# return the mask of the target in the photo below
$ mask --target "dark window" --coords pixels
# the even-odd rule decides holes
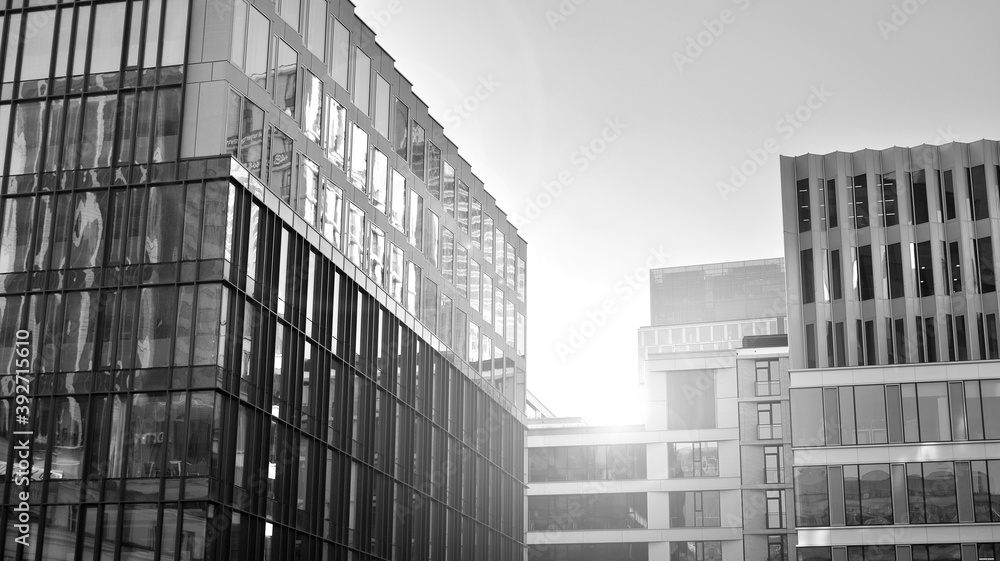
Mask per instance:
[[[829,228],[834,228],[838,227],[838,211],[837,206],[836,183],[836,179],[830,179],[826,181],[827,211],[829,215]]]
[[[641,529],[648,527],[647,516],[647,499],[645,493],[606,493],[600,494],[532,496],[528,498],[529,531],[563,531]]]
[[[909,182],[911,189],[912,219],[914,224],[922,224],[927,223],[929,219],[926,180],[925,173],[922,169],[908,174]]]
[[[807,324],[806,327],[806,342],[805,340],[807,357],[807,368],[814,368],[818,366],[817,359],[817,343],[814,324]]]
[[[868,202],[867,183],[866,176],[862,174],[849,179],[853,182],[850,190],[852,194],[851,209],[853,222],[856,229],[868,227],[869,223]]]
[[[796,184],[797,192],[798,219],[799,227],[799,232],[809,231],[811,227],[810,216],[810,207],[809,180],[806,178],[798,180]]]
[[[873,268],[871,246],[866,245],[857,248],[858,256],[859,278],[859,296],[861,300],[869,300],[874,298],[875,292],[873,277]]]
[[[768,550],[767,561],[787,561],[786,557],[787,541],[785,535],[767,535]]]
[[[861,525],[888,525],[893,523],[892,498],[892,490],[888,464],[862,465],[860,468]]]
[[[841,251],[836,249],[830,251],[831,261],[831,284],[833,300],[840,300],[843,296],[843,283],[842,270],[840,258]]]
[[[689,491],[687,492],[669,492],[670,528],[692,527],[721,527],[720,491]]]
[[[989,218],[989,206],[988,202],[985,169],[984,165],[979,165],[971,168],[967,168],[967,179],[969,186],[969,200],[971,215],[973,220],[977,220]]]
[[[949,242],[950,266],[950,280],[952,292],[962,292],[963,286],[961,272],[961,261],[958,242]]]
[[[888,268],[889,295],[890,299],[904,297],[903,266],[901,252],[901,244],[895,243],[888,246],[887,264]]]
[[[843,322],[837,322],[835,325],[835,338],[836,350],[837,366],[847,366],[846,349],[846,336],[844,324]]]
[[[882,222],[885,227],[893,226],[898,224],[899,220],[897,209],[897,200],[895,172],[887,172],[889,173],[877,175],[879,183],[879,211]]]
[[[397,154],[405,160],[408,159],[409,139],[408,133],[409,129],[409,112],[407,106],[401,102],[398,98],[394,98],[394,105],[393,142]]]
[[[805,249],[800,252],[800,261],[802,284],[802,300],[804,304],[814,303],[815,299],[815,289],[813,267],[813,256],[812,249]]]
[[[994,273],[994,263],[992,249],[992,242],[989,236],[975,240],[976,250],[976,266],[977,280],[982,294],[992,293],[996,291],[996,283]]]
[[[917,243],[916,262],[916,279],[919,296],[925,296],[934,295],[933,263],[930,245],[929,241]]]
[[[827,467],[795,467],[793,473],[794,477],[796,526],[807,527],[826,526],[830,525],[830,507]]]
[[[943,178],[942,187],[947,220],[956,219],[955,197],[952,171],[946,170],[943,174]]]

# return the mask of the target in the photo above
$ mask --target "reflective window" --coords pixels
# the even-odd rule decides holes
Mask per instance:
[[[506,283],[509,288],[513,289],[515,286],[516,269],[515,260],[515,251],[513,246],[509,242],[506,246]]]
[[[343,214],[343,194],[342,190],[329,180],[324,179],[324,203],[322,223],[322,228],[323,234],[339,251],[341,248],[342,237],[341,237]]]
[[[432,143],[427,142],[427,177],[426,181],[428,191],[437,199],[441,200],[441,166],[442,162],[440,149]]]
[[[321,143],[323,118],[323,105],[322,82],[317,77],[307,70],[303,70],[303,107],[302,126],[307,138],[318,144]],[[325,0],[317,0],[325,4]]]
[[[406,278],[406,309],[411,315],[418,316],[418,295],[420,295],[420,280],[421,270],[414,263],[407,261]]]
[[[232,15],[233,25],[232,30],[230,52],[230,61],[235,66],[241,70],[245,69],[246,46],[248,11],[249,7],[246,0],[234,0]]]
[[[394,98],[394,109],[393,132],[392,142],[396,153],[405,160],[408,159],[409,139],[408,133],[409,129],[409,116],[407,106],[401,102],[398,98]]]
[[[157,263],[177,261],[181,260],[182,230],[179,226],[184,223],[185,214],[184,197],[184,189],[179,185],[172,186],[154,186],[149,188],[149,203],[145,242],[143,246],[145,263]]]
[[[343,169],[346,157],[346,138],[347,130],[346,109],[327,94],[325,112],[326,123],[323,142],[326,152],[326,156],[338,169]]]
[[[467,235],[469,234],[469,189],[463,182],[459,181],[458,186],[457,213],[457,218],[461,232]]]
[[[482,275],[482,305],[483,319],[489,324],[493,325],[493,284],[492,279],[488,274],[484,273]]]
[[[488,263],[493,264],[494,242],[493,244],[494,226],[493,218],[484,213],[483,218],[483,246],[482,250],[485,258]]]
[[[672,372],[667,378],[667,407],[668,417],[667,422],[668,430],[684,430],[710,428],[716,428],[716,416],[715,375],[710,371],[684,371],[682,372]],[[690,387],[702,390],[694,394],[689,391]]]
[[[480,286],[481,282],[480,266],[478,262],[474,259],[470,261],[470,270],[469,274],[470,278],[469,295],[469,301],[473,310],[478,311],[480,310],[480,298],[481,290]]]
[[[482,210],[481,203],[473,197],[471,204],[470,232],[472,239],[473,247],[478,250],[482,250]]]
[[[408,208],[406,229],[409,243],[419,251],[423,252],[423,241],[424,237],[423,220],[424,213],[423,204],[423,199],[415,190],[410,189],[410,199]]]
[[[892,487],[890,481],[889,466],[885,464],[859,466],[861,510],[860,524],[865,525],[885,525],[893,523]]]
[[[404,225],[406,197],[405,178],[393,168],[391,175],[391,189],[389,195],[389,209],[388,214],[390,224],[403,233]]]
[[[517,293],[518,299],[524,302],[526,297],[526,265],[524,260],[518,257],[517,262]]]
[[[516,351],[519,356],[524,357],[526,353],[526,335],[525,330],[526,324],[524,315],[517,311],[516,319],[517,323]]]
[[[607,530],[616,529],[635,529],[648,527],[646,493],[605,493],[603,494],[533,496],[528,498],[529,531]]]
[[[346,255],[350,261],[360,268],[364,268],[363,258],[364,252],[364,213],[352,203],[350,203],[348,209],[346,233],[347,238],[346,247]]]
[[[22,56],[20,80],[23,81],[47,78],[49,73],[55,28],[55,9],[27,12],[26,30],[21,51]],[[124,13],[124,3],[98,5],[98,14],[104,13],[106,17],[112,17],[112,11]],[[118,21],[118,40],[117,47],[120,54],[122,24]],[[99,38],[95,43],[95,55],[102,44]],[[98,61],[96,57],[94,65],[100,67],[105,61]],[[115,71],[118,67],[119,57],[114,58]],[[12,71],[4,81],[13,81]],[[16,35],[17,31],[9,33],[12,36]],[[96,25],[101,28],[101,22]]]
[[[324,52],[326,44],[327,4],[326,0],[309,0],[309,12],[306,31],[307,33],[306,41],[307,48],[321,60],[319,61],[324,61]]]
[[[260,178],[263,155],[264,135],[264,114],[262,110],[248,100],[244,100],[243,105],[239,146],[240,152],[239,159],[248,169],[252,173]]]
[[[293,176],[292,172],[293,150],[292,140],[278,129],[272,127],[271,131],[268,185],[269,189],[280,197],[286,204],[291,204],[292,184]]]
[[[403,262],[404,262],[402,249],[393,244],[389,244],[389,270],[387,292],[398,302],[403,303]]]
[[[349,71],[350,41],[350,32],[340,21],[330,16],[332,36],[328,46],[330,52],[327,61],[331,76],[337,84],[346,89],[349,89],[348,79]]]
[[[423,292],[420,305],[421,311],[421,317],[420,321],[429,329],[434,332],[437,332],[437,302],[438,298],[437,284],[427,278],[421,280]]]
[[[498,285],[504,280],[504,270],[505,262],[504,257],[505,239],[504,234],[498,227],[495,232],[495,271],[498,277]]]
[[[907,173],[908,181],[910,185],[911,199],[912,221],[915,224],[923,224],[928,222],[929,218],[926,177],[923,170],[916,171]]]
[[[254,7],[250,6],[246,36],[255,39],[247,42],[245,60],[245,71],[248,76],[261,87],[265,89],[268,69],[268,52],[269,42],[260,38],[270,37],[270,20]]]
[[[298,201],[296,201],[296,208],[309,225],[314,226],[316,225],[319,192],[319,169],[317,165],[307,158],[299,154],[299,186]]]
[[[468,277],[469,273],[468,258],[468,252],[464,245],[460,242],[456,244],[456,271],[455,284],[462,297],[468,298]]]
[[[354,48],[355,57],[352,101],[357,108],[365,115],[369,115],[370,101],[371,59],[358,47]]]
[[[184,54],[186,42],[188,1],[184,0],[167,0],[165,8],[164,28],[162,42],[161,66],[172,66],[184,63]],[[113,66],[110,70],[118,70],[117,53],[121,51],[116,47],[112,47],[116,55]],[[95,25],[95,59],[98,54],[96,43],[98,39],[98,32]],[[98,9],[97,18],[101,17],[100,9]],[[95,72],[92,67],[91,72]]]
[[[386,282],[384,266],[386,252],[385,243],[385,235],[382,230],[373,224],[370,224],[368,260],[369,264],[368,273],[371,278],[375,279],[378,283],[384,287],[386,286]]]
[[[425,226],[424,252],[431,264],[436,267],[439,265],[439,245],[438,241],[439,231],[439,218],[433,211],[427,210],[427,220]]]
[[[448,228],[444,228],[442,232],[441,255],[441,269],[443,277],[449,282],[454,283],[455,245],[454,234]]]
[[[717,477],[719,473],[719,459],[718,442],[708,442],[668,443],[668,472],[670,478],[711,477]]]
[[[528,448],[528,482],[565,481],[600,481],[642,479],[646,478],[646,446],[642,444],[630,444],[626,445],[608,445],[532,448]],[[484,348],[490,347],[484,341]]]
[[[373,121],[376,131],[380,133],[384,138],[389,138],[390,106],[390,87],[388,82],[379,74],[375,72],[375,97]]]
[[[986,237],[975,240],[976,277],[982,294],[992,293],[996,291],[996,281],[992,245],[992,241],[990,237]]]
[[[670,557],[671,561],[723,561],[721,542],[717,541],[711,542],[686,542],[672,541],[670,544]]]
[[[509,300],[505,300],[505,330],[506,342],[508,346],[513,347],[515,346],[515,311],[514,304]]]
[[[498,339],[504,337],[504,329],[506,324],[504,318],[504,314],[505,310],[504,306],[503,293],[500,288],[494,288],[494,328],[498,335]],[[500,284],[498,280],[496,284]]]
[[[278,2],[277,10],[282,18],[297,32],[299,29],[299,25],[301,5],[301,0],[277,0]]]
[[[830,526],[830,502],[826,467],[795,467],[793,471],[795,494],[796,526],[805,527]]]
[[[425,153],[425,129],[413,121],[412,126],[412,142],[410,158],[410,166],[413,173],[419,180],[424,181]]]
[[[13,141],[11,145],[10,164],[9,175],[36,173],[41,171],[42,163],[41,159],[42,151],[46,106],[44,102],[34,102],[20,103],[15,106]]]
[[[367,133],[356,124],[351,123],[351,146],[350,171],[349,175],[350,181],[359,189],[367,193],[367,184],[368,154],[369,150]]]
[[[385,214],[386,210],[388,179],[388,164],[387,157],[377,149],[372,149],[372,169],[370,189],[370,200],[375,209]]]
[[[274,99],[279,109],[294,119],[296,118],[297,84],[297,52],[284,41],[275,37],[275,65],[272,74],[274,81]]]

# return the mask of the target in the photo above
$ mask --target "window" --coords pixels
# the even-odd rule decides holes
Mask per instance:
[[[299,191],[295,205],[296,211],[305,219],[306,223],[312,226],[316,225],[317,212],[318,206],[319,172],[318,166],[306,157],[299,154]]]
[[[758,433],[758,439],[764,440],[769,439],[778,439],[782,438],[781,403],[759,403],[757,407]]]
[[[930,243],[929,241],[916,243],[916,253],[913,254],[914,245],[910,244],[911,252],[911,258],[914,261],[916,270],[916,283],[919,296],[929,296],[935,294],[933,272],[933,264]]]
[[[891,299],[900,298],[904,296],[903,266],[901,252],[901,243],[895,243],[887,245],[887,265],[889,297]]]
[[[364,213],[352,203],[349,205],[346,232],[347,237],[346,250],[346,255],[350,261],[360,268],[364,269],[363,255],[364,257]]]
[[[943,172],[943,182],[940,174],[938,178],[941,190],[942,190],[947,220],[951,220],[956,218],[956,209],[954,188],[952,171],[948,170]]]
[[[411,147],[410,164],[411,170],[416,177],[421,181],[425,181],[425,153],[426,149],[424,128],[412,121],[411,137],[412,143]]]
[[[784,483],[784,465],[782,447],[778,446],[766,446],[763,448],[765,471],[765,483]]]
[[[843,278],[841,264],[841,250],[830,250],[831,268],[831,283],[832,299],[836,301],[843,298]]]
[[[286,135],[276,128],[272,127],[271,133],[268,184],[268,188],[286,203],[291,205],[291,197],[293,176],[292,172],[293,150],[292,140]]]
[[[275,65],[272,75],[274,79],[274,98],[279,110],[296,120],[297,80],[297,52],[283,40],[275,37]]]
[[[371,65],[371,59],[358,47],[354,47],[355,59],[352,100],[354,104],[364,115],[369,116],[370,112]]]
[[[536,531],[605,530],[647,528],[647,501],[645,493],[605,493],[601,494],[532,496],[528,498],[529,530]]]
[[[342,190],[330,181],[324,178],[324,203],[321,222],[323,235],[331,242],[336,249],[341,250],[342,246],[343,194]]]
[[[386,251],[385,240],[385,235],[383,231],[372,223],[370,223],[368,251],[368,275],[384,288],[386,287],[386,281],[384,267]]]
[[[326,120],[323,143],[326,153],[326,157],[339,169],[343,170],[346,158],[346,140],[347,130],[346,109],[331,96],[327,94],[325,102],[326,106],[324,112]]]
[[[992,248],[992,242],[989,237],[986,237],[975,240],[976,260],[976,265],[975,269],[977,277],[977,282],[982,294],[992,293],[996,291],[996,282],[994,274],[994,262]]]
[[[301,0],[278,0],[278,11],[280,15],[295,31],[299,30],[301,4]]]
[[[381,213],[386,214],[387,192],[388,182],[389,178],[388,173],[389,169],[387,157],[378,149],[372,148],[372,162],[371,182],[369,187],[370,199],[371,204]]]
[[[670,541],[670,561],[723,561],[721,541],[686,542]]]
[[[767,535],[768,551],[767,561],[787,561],[786,554],[785,555],[787,541],[785,535]]]
[[[769,529],[779,529],[785,527],[785,490],[766,490],[766,527]]]
[[[709,428],[716,428],[716,417],[715,376],[712,371],[694,371],[672,372],[667,378],[667,410],[668,414],[667,425],[668,430],[685,430]]]
[[[401,232],[404,232],[404,226],[406,195],[405,180],[403,176],[394,169],[391,171],[391,188],[389,193],[388,214],[390,224]]]
[[[688,491],[686,492],[669,492],[670,528],[694,527],[721,527],[720,491]]]
[[[349,178],[352,184],[363,192],[367,192],[368,156],[369,150],[367,133],[355,123],[351,123],[351,155],[349,165]]]
[[[851,184],[849,190],[853,199],[849,202],[850,210],[852,214],[851,219],[854,225],[855,229],[861,229],[869,226],[868,202],[867,183],[866,176],[863,174],[848,179]]]
[[[756,396],[776,396],[781,394],[777,360],[758,360],[755,362],[756,378]]]
[[[676,443],[668,443],[668,472],[670,478],[711,477],[719,477],[719,455],[718,442],[712,441],[704,442]]]
[[[324,58],[326,43],[326,25],[328,20],[327,5],[326,0],[308,0],[309,4],[309,13],[307,19],[306,38],[305,42],[309,50],[323,62]]]
[[[497,228],[494,235],[495,247],[495,271],[498,278],[497,283],[498,285],[502,283],[504,278],[504,257],[505,237],[503,232],[498,228]]]
[[[423,221],[424,212],[423,203],[423,198],[412,188],[409,193],[409,206],[407,212],[407,219],[406,228],[408,242],[419,251],[423,252],[423,240],[424,236]]]
[[[409,142],[409,120],[408,107],[397,98],[394,98],[394,108],[393,131],[392,142],[395,150],[398,155],[405,160],[410,159],[408,158]]]
[[[923,224],[928,222],[929,218],[926,179],[924,170],[918,170],[913,172],[907,173],[908,181],[910,185],[911,199],[912,220],[914,224]]]
[[[804,232],[809,231],[811,226],[810,221],[810,206],[809,183],[808,177],[797,181],[796,185],[797,191],[797,201],[799,232]]]
[[[795,467],[793,471],[795,496],[796,526],[801,527],[830,526],[830,500],[828,482],[828,467]]]
[[[384,138],[389,138],[390,108],[390,87],[388,82],[380,75],[376,71],[375,76],[375,97],[373,114],[373,120],[376,131],[380,133]]]
[[[834,228],[838,227],[838,211],[837,204],[836,181],[835,179],[828,179],[826,182],[827,210],[829,217],[829,228]]]
[[[443,162],[442,200],[443,206],[447,214],[453,218],[455,217],[456,189],[456,178],[454,168],[447,162]]]
[[[877,174],[879,195],[879,211],[882,224],[886,227],[893,226],[898,224],[897,199],[896,188],[895,171],[883,174]]]
[[[520,301],[524,302],[526,297],[525,293],[526,285],[526,268],[525,261],[519,257],[517,260],[517,296]]]
[[[340,21],[335,18],[331,17],[332,22],[332,36],[328,46],[329,52],[327,63],[332,77],[336,83],[349,91],[348,77],[350,46],[350,32]]]
[[[302,128],[307,138],[318,144],[322,142],[323,124],[323,102],[322,81],[307,70],[303,70],[303,107]]]

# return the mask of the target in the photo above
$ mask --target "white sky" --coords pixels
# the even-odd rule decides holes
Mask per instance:
[[[718,0],[695,2],[662,0],[356,0],[358,13],[377,33],[378,39],[507,214],[525,219],[518,229],[528,244],[528,387],[558,415],[586,417],[592,424],[642,422],[638,380],[637,328],[649,324],[647,268],[782,256],[778,154],[790,155],[1000,138],[1000,105],[996,100],[1000,78],[1000,2],[927,0],[807,2],[787,0]],[[764,164],[745,163],[750,177],[724,198],[717,187],[748,159],[754,151]],[[595,330],[586,322],[606,303],[613,312]],[[579,351],[571,346],[574,330],[587,334]],[[492,82],[494,91],[475,99],[478,84]],[[465,102],[477,108],[464,116],[452,108]],[[700,37],[703,47],[685,52]],[[560,195],[547,197],[545,185]]]

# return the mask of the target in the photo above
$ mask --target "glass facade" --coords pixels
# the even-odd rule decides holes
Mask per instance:
[[[132,0],[97,3],[15,2],[0,14],[0,365],[0,522],[3,559],[198,559],[221,558],[423,559],[514,558],[522,555],[524,354],[469,303],[467,261],[487,259],[469,237],[468,200],[474,196],[508,242],[505,262],[525,258],[525,244],[381,52],[346,1],[290,0],[255,5],[237,0],[223,10],[193,10],[182,0]],[[14,341],[19,330],[31,339],[28,482],[15,478],[16,413]],[[17,545],[13,525],[20,491],[30,491],[31,548]],[[451,215],[441,207],[440,171],[443,164],[459,186]],[[438,227],[451,236],[451,278],[444,278]],[[424,245],[424,202],[439,217],[432,244]],[[230,80],[204,81],[206,66],[231,64]],[[523,282],[524,272],[484,270],[498,284]],[[523,298],[506,298],[509,321],[526,310]],[[438,190],[425,183],[425,167],[437,172]]]

